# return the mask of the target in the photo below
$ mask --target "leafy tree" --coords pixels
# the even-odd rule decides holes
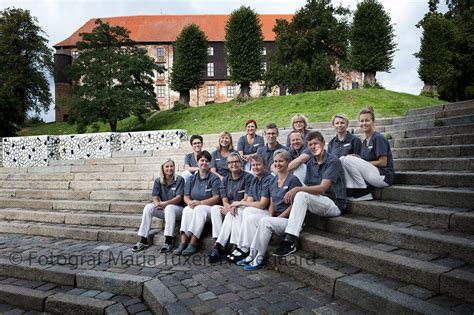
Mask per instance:
[[[389,72],[392,68],[393,57],[396,50],[396,45],[394,41],[394,30],[391,24],[390,16],[384,10],[383,5],[376,0],[364,0],[358,4],[354,15],[351,36],[351,54],[354,67],[364,73],[364,83],[373,86],[376,82],[375,77],[377,71]]]
[[[230,68],[230,80],[240,85],[240,97],[248,100],[250,91],[250,82],[261,80],[263,75],[262,63],[261,56],[263,48],[263,36],[259,16],[249,7],[242,6],[232,12],[225,28],[225,46],[227,53],[227,62]]]
[[[78,84],[73,85],[70,118],[70,123],[78,123],[78,132],[85,131],[86,126],[95,124],[99,122],[108,123],[113,132],[117,130],[117,121],[136,114],[143,122],[142,115],[151,109],[158,109],[153,82],[154,71],[162,72],[163,68],[155,63],[153,59],[147,55],[146,50],[137,47],[135,42],[129,38],[129,31],[123,27],[113,26],[98,19],[95,23],[96,27],[89,33],[81,33],[82,41],[77,42],[77,48],[80,54],[70,67],[68,72],[73,80]]]
[[[273,30],[276,34],[276,43],[277,51],[271,56],[269,68],[267,75],[267,86],[285,85],[291,94],[307,91],[335,89],[338,83],[332,68],[336,64],[344,66],[347,58],[347,50],[349,34],[349,28],[346,16],[350,11],[340,6],[335,8],[329,0],[308,0],[306,5],[297,12],[291,22],[284,20],[278,20]]]
[[[175,44],[176,49],[174,61],[170,78],[170,85],[172,89],[180,93],[179,102],[185,105],[189,105],[190,93],[190,89],[197,89],[201,82],[202,71],[206,64],[207,58],[207,50],[208,44],[206,35],[196,24],[192,24],[185,27],[177,38]]]
[[[47,77],[52,75],[53,68],[52,53],[44,33],[38,24],[37,19],[31,16],[29,11],[15,8],[7,8],[0,12],[0,137],[11,136],[15,134],[25,122],[28,111],[35,111],[38,115],[41,109],[47,111],[52,101]]]

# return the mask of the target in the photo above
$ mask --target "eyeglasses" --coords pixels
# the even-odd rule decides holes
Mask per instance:
[[[200,142],[193,142],[192,145],[199,145],[203,143]]]
[[[294,124],[304,124],[304,121],[294,121]]]
[[[226,163],[231,164],[240,164],[241,162],[237,160],[238,161],[229,161]]]

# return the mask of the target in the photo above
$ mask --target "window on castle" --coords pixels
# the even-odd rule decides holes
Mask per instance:
[[[162,57],[165,56],[165,51],[164,47],[158,47],[157,50],[157,55],[158,57]]]
[[[214,98],[215,96],[215,85],[208,85],[207,88],[207,98]]]
[[[207,76],[210,77],[214,76],[214,63],[207,63]]]
[[[79,56],[80,55],[79,51],[72,51],[71,54],[73,60],[76,60]]]
[[[229,98],[233,98],[235,93],[235,86],[231,85],[227,85],[227,97]]]
[[[165,96],[165,90],[166,86],[164,85],[160,85],[158,86],[157,87],[157,97],[160,98],[164,98]]]
[[[265,86],[264,84],[260,84],[259,87],[259,95],[265,95]]]
[[[227,77],[230,77],[230,68],[227,64]]]
[[[214,48],[212,47],[208,47],[207,49],[207,53],[209,56],[213,56],[214,54]]]
[[[262,62],[261,65],[262,70],[265,72],[267,71],[267,63],[266,62]]]
[[[262,50],[262,55],[266,55],[267,53],[266,49],[264,46]]]

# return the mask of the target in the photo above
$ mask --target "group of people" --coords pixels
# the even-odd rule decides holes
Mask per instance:
[[[245,123],[246,135],[241,137],[235,151],[230,133],[224,132],[220,135],[217,149],[211,153],[202,150],[203,138],[199,135],[193,135],[189,141],[194,151],[185,156],[185,170],[181,176],[177,175],[174,161],[166,160],[161,166],[161,176],[155,180],[152,194],[154,202],[145,206],[139,231],[140,241],[131,249],[138,252],[148,247],[148,236],[153,216],[161,218],[165,221],[164,235],[166,240],[160,248],[161,253],[171,252],[175,255],[191,255],[198,252],[205,222],[212,221],[212,236],[216,244],[208,254],[210,263],[221,260],[230,243],[233,247],[226,258],[247,270],[259,269],[265,265],[267,247],[273,234],[282,236],[282,241],[271,255],[283,257],[295,252],[297,239],[301,231],[308,211],[322,217],[335,217],[344,212],[348,200],[372,200],[372,187],[387,187],[393,183],[394,175],[393,159],[389,142],[375,129],[375,114],[371,106],[361,110],[359,114],[359,126],[365,137],[363,141],[348,131],[349,119],[343,114],[336,114],[331,121],[337,133],[325,149],[326,143],[322,133],[308,129],[308,121],[304,115],[298,114],[291,119],[292,130],[288,135],[286,147],[277,141],[279,131],[274,123],[267,124],[264,131],[264,138],[256,134],[257,124],[255,120],[249,120]],[[177,219],[181,221],[179,243],[173,251],[173,236]]]

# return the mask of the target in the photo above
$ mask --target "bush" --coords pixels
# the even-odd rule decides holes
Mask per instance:
[[[373,86],[369,84],[364,82],[364,83],[363,87],[368,89],[372,88],[373,89],[386,89],[378,82],[376,82]]]
[[[180,111],[185,109],[188,108],[186,105],[179,102],[176,102],[172,109],[172,111]]]
[[[30,117],[25,121],[24,126],[26,126],[26,127],[34,125],[43,124],[45,123],[43,119],[38,115],[36,115],[31,117]]]

